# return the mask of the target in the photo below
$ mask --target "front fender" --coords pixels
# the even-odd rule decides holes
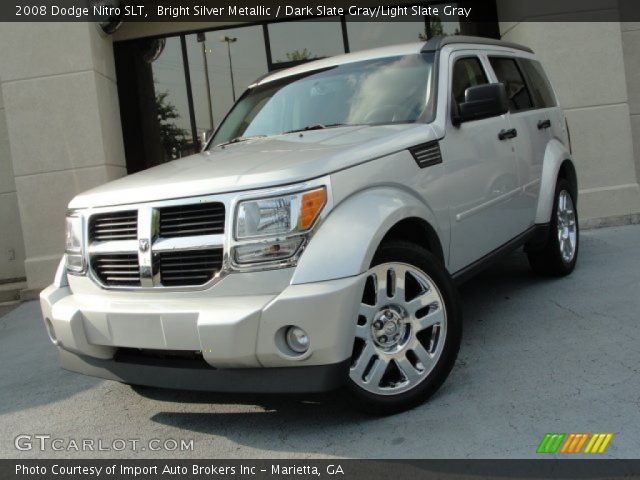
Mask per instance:
[[[405,191],[392,187],[376,187],[358,193],[346,199],[331,212],[316,232],[300,259],[292,279],[291,284],[299,284],[343,278],[360,274],[368,270],[374,255],[385,234],[397,223],[406,218],[417,217],[425,220],[439,233],[434,214],[422,201]]]
[[[538,203],[535,220],[535,224],[544,224],[550,222],[556,186],[559,171],[561,166],[565,160],[570,160],[571,156],[569,152],[563,144],[558,139],[552,139],[548,144],[545,153],[543,167],[541,177],[541,184],[538,199]]]

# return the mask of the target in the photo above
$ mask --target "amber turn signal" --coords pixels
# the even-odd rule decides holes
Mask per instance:
[[[324,188],[317,189],[306,192],[302,195],[298,225],[300,230],[305,230],[311,227],[325,204],[326,200],[326,192]]]

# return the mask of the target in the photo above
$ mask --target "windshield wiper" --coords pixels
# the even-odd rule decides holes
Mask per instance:
[[[217,145],[218,146],[222,146],[242,142],[253,139],[266,137],[266,135],[256,135],[252,136],[246,137],[241,136],[235,137],[228,141]]]
[[[314,130],[318,130],[335,127],[346,126],[351,125],[344,123],[336,123],[327,125],[321,124],[315,124],[311,125],[301,128],[283,132],[283,134],[287,134],[300,132]]]

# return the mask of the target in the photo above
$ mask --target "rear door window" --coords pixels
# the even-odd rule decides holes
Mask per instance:
[[[526,59],[518,59],[524,73],[528,77],[529,87],[534,101],[537,108],[541,108],[556,107],[556,102],[555,97],[549,81],[541,65],[538,61]]]
[[[505,86],[509,103],[510,111],[514,112],[531,109],[534,107],[532,99],[522,74],[519,69],[515,59],[504,57],[489,57],[490,63],[494,71],[499,82],[503,83]]]

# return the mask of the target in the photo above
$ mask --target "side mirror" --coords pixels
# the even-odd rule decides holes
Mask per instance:
[[[454,124],[458,125],[463,122],[498,116],[508,112],[508,102],[504,84],[500,83],[493,84],[485,84],[467,88],[465,92],[465,101],[458,105],[458,113],[454,117]]]

